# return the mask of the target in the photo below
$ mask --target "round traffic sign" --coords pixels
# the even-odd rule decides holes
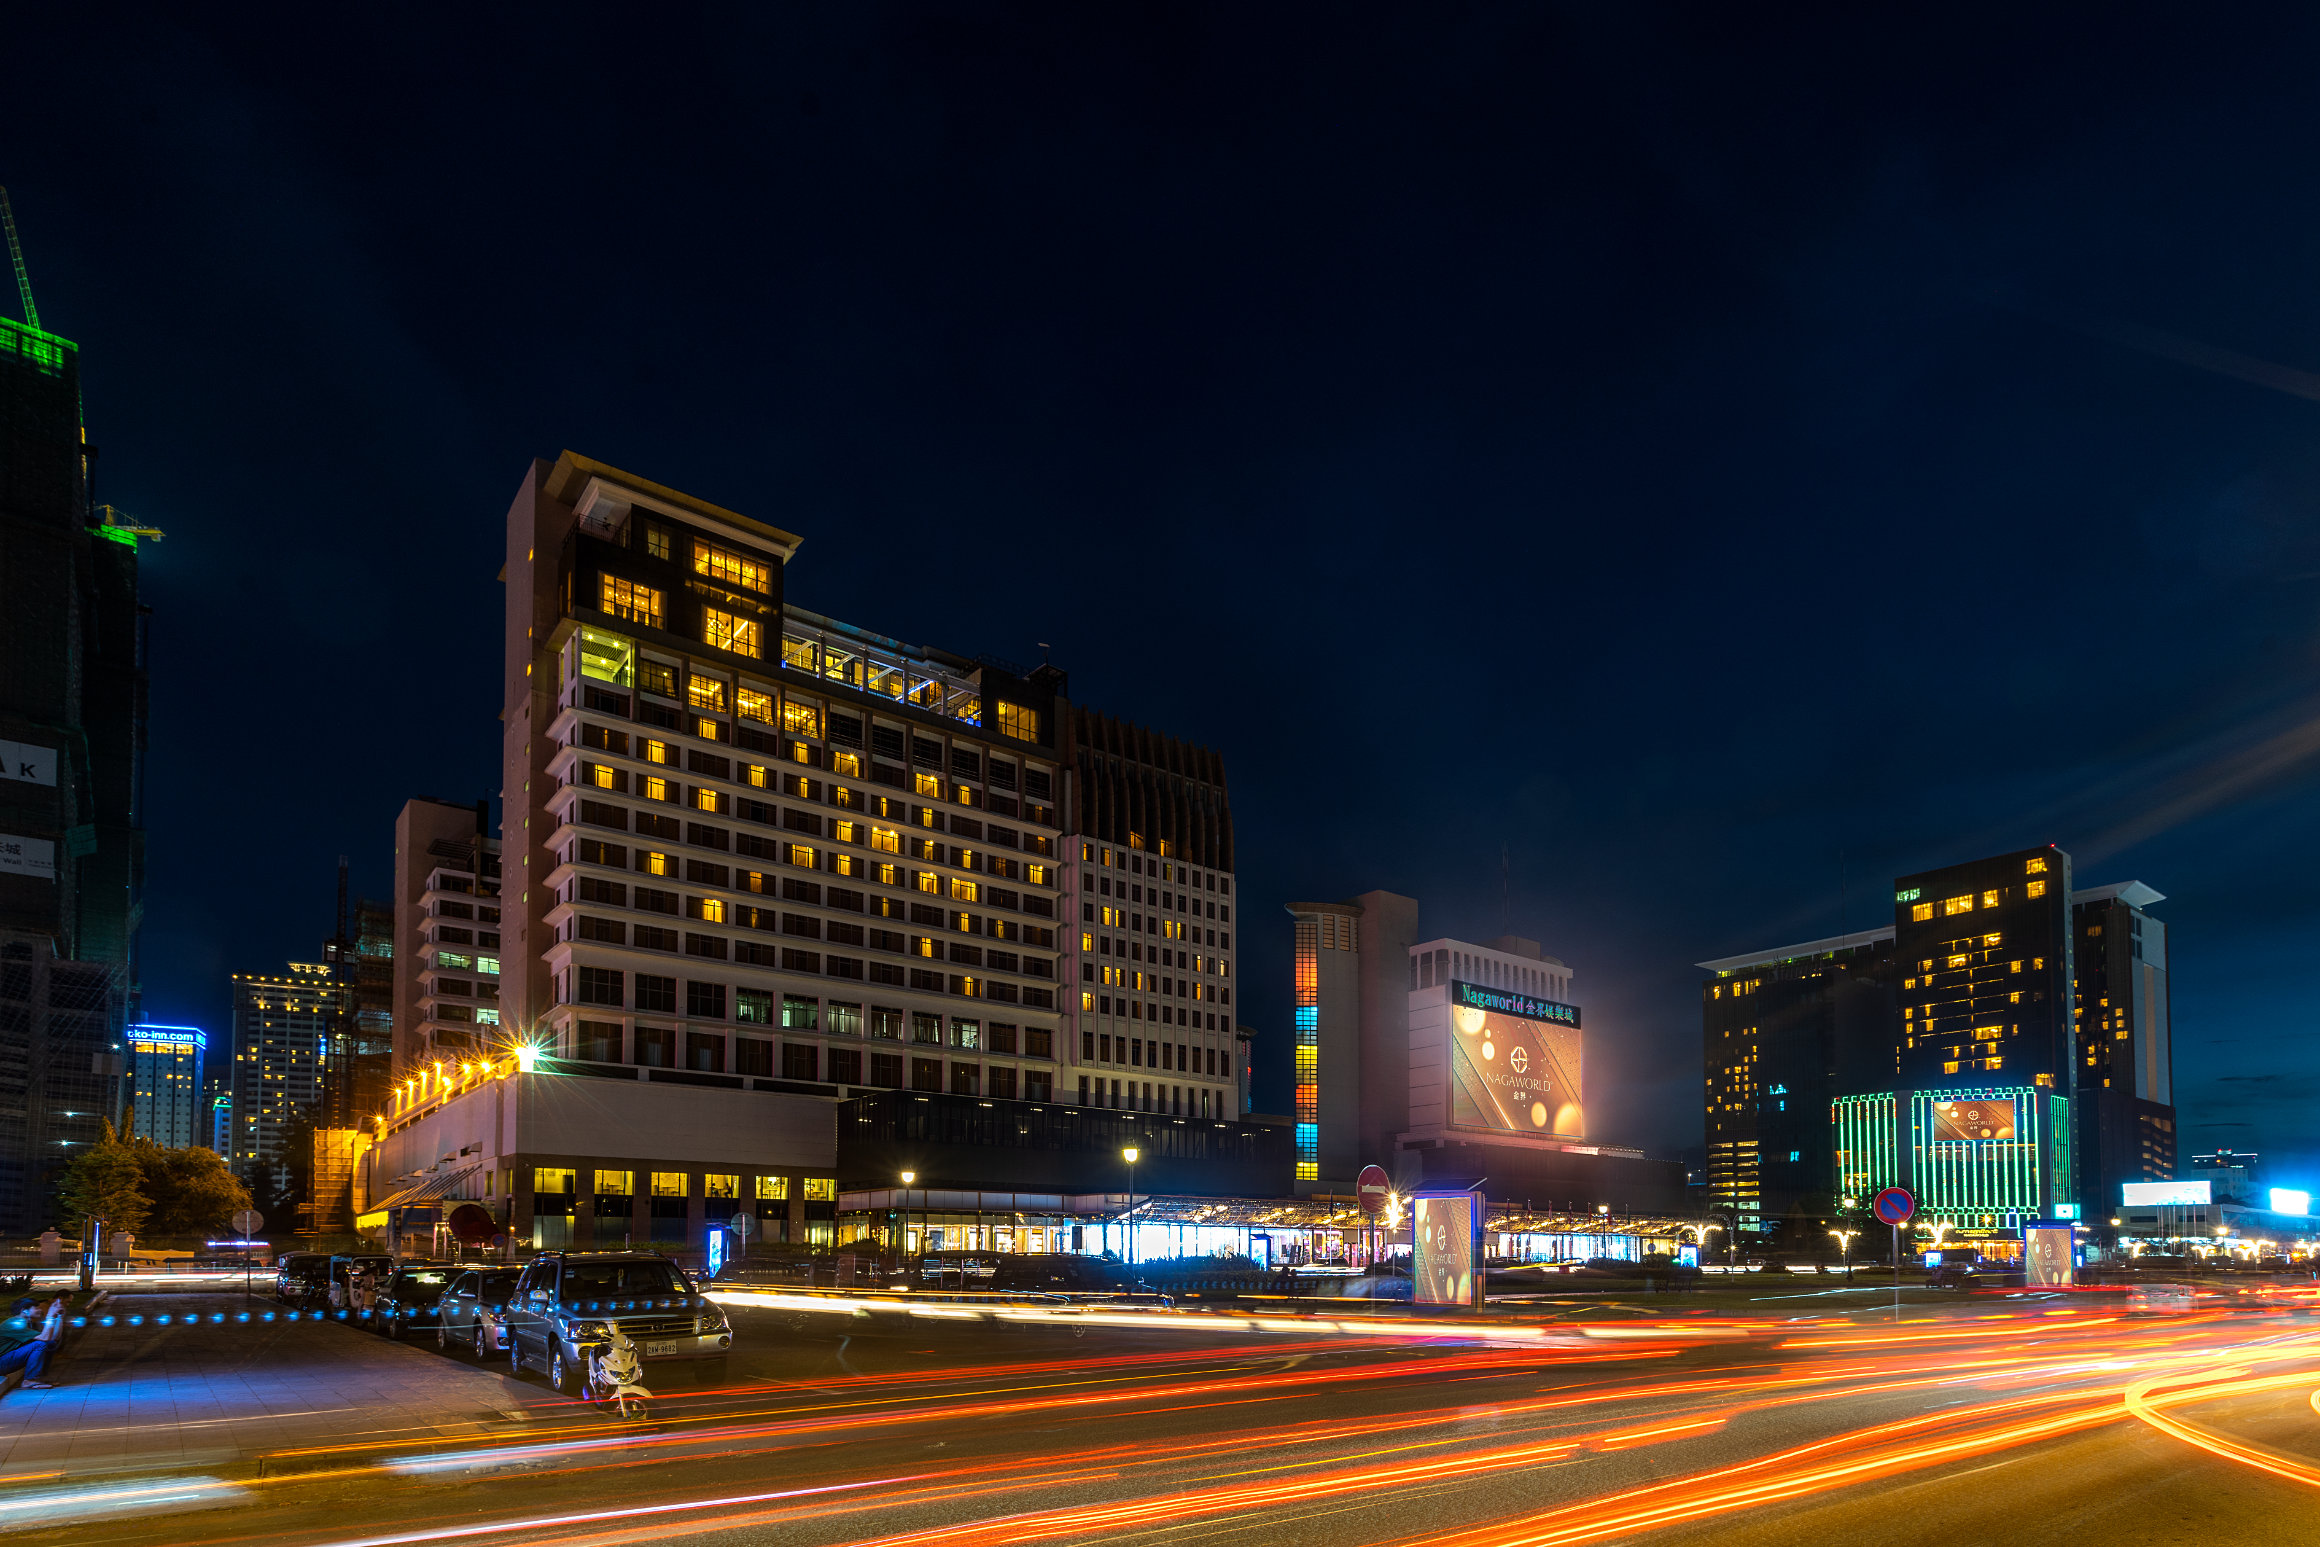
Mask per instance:
[[[1390,1181],[1385,1171],[1375,1164],[1364,1167],[1357,1180],[1357,1197],[1362,1209],[1371,1214],[1383,1213],[1389,1202]]]
[[[259,1211],[252,1209],[245,1209],[237,1212],[233,1217],[232,1223],[237,1232],[246,1239],[253,1236],[264,1226],[264,1216]]]
[[[1881,1189],[1872,1200],[1872,1211],[1879,1220],[1893,1226],[1907,1223],[1916,1210],[1916,1200],[1906,1188],[1895,1186]]]
[[[727,1228],[737,1241],[746,1241],[756,1224],[755,1218],[745,1212],[736,1212],[727,1221]]]

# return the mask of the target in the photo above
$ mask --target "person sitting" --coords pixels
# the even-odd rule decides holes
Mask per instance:
[[[32,1340],[0,1356],[0,1375],[19,1367],[25,1370],[24,1388],[35,1390],[51,1389],[52,1384],[44,1379],[48,1362],[60,1341],[64,1327],[66,1297],[62,1293],[49,1302],[39,1330]]]

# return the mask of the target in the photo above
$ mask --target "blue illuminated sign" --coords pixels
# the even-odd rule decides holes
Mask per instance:
[[[1580,1007],[1462,981],[1453,981],[1450,986],[1452,1003],[1487,1012],[1507,1015],[1522,1019],[1580,1028]]]

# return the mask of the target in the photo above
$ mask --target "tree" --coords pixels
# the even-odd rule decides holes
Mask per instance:
[[[233,1214],[252,1205],[249,1191],[214,1151],[201,1147],[173,1148],[139,1138],[130,1147],[140,1168],[142,1190],[151,1201],[150,1228],[154,1234],[173,1236],[197,1235],[225,1227]]]
[[[134,1149],[121,1141],[110,1121],[105,1121],[101,1140],[75,1156],[64,1172],[59,1197],[70,1218],[64,1223],[76,1229],[85,1217],[104,1219],[113,1232],[140,1230],[152,1204],[142,1188],[143,1172]]]

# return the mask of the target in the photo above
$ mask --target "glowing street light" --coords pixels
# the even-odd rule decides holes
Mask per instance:
[[[1850,1279],[1850,1261],[1849,1254],[1850,1240],[1862,1232],[1857,1229],[1830,1229],[1827,1233],[1839,1239],[1844,1256],[1844,1265],[1846,1276]]]
[[[900,1179],[906,1192],[915,1181],[917,1173],[912,1170],[905,1170],[900,1173]],[[904,1200],[904,1223],[905,1245],[907,1245],[908,1230],[907,1217],[907,1196]]]
[[[1126,1242],[1127,1260],[1132,1270],[1134,1260],[1135,1167],[1140,1157],[1140,1149],[1134,1145],[1122,1149],[1122,1155],[1129,1169],[1129,1183],[1126,1228]]]

